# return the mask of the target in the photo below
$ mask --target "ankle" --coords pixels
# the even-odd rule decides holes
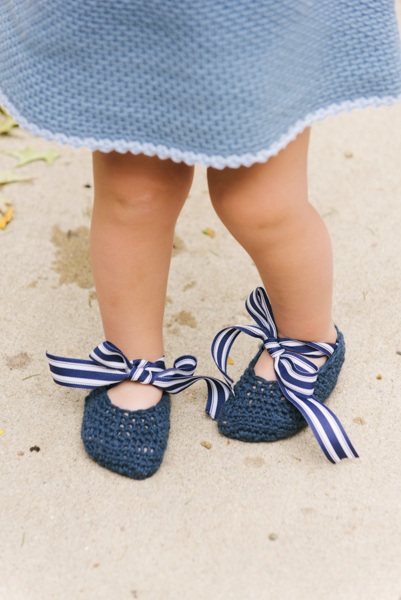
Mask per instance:
[[[277,337],[285,337],[307,342],[321,342],[333,344],[337,341],[338,334],[336,329],[332,320],[327,324],[316,327],[311,327],[307,326],[300,328],[298,328],[296,333],[302,335],[295,335],[291,330],[284,327],[281,327]]]

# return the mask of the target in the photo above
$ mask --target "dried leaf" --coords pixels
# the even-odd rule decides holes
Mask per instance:
[[[90,291],[89,294],[88,302],[90,309],[92,306],[92,302],[93,300],[97,300],[97,295],[96,291]]]
[[[0,173],[0,186],[12,183],[32,180],[32,177],[23,175],[19,175],[14,173],[11,171],[4,171]]]
[[[0,194],[0,213],[4,215],[8,210],[10,205],[11,205],[11,201],[4,196],[5,195]]]
[[[10,115],[7,115],[6,119],[0,123],[0,134],[8,134],[13,128],[18,127],[18,125]]]
[[[214,230],[210,229],[211,228],[206,228],[201,232],[213,238],[215,237],[215,233]]]
[[[39,374],[34,374],[26,377],[21,380],[23,381],[29,379],[33,377],[40,376],[40,372]]]
[[[31,162],[39,160],[44,160],[49,166],[53,163],[55,159],[61,155],[56,150],[52,149],[46,152],[37,150],[34,148],[29,148],[25,150],[6,151],[4,154],[14,157],[18,160],[17,167],[23,166]]]
[[[338,214],[338,212],[335,208],[331,208],[330,206],[330,210],[322,215],[322,218],[325,218],[332,215],[333,214]]]
[[[11,221],[13,214],[13,208],[14,207],[10,206],[5,214],[0,219],[0,229],[4,230],[7,224]]]
[[[234,363],[233,359],[229,356],[227,360],[227,364],[230,365],[234,365]]]
[[[1,436],[4,432],[4,430],[0,430],[0,434]]]

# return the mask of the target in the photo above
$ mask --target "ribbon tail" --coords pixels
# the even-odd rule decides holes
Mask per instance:
[[[211,348],[212,356],[216,365],[224,377],[228,385],[232,385],[233,379],[227,375],[227,362],[230,350],[235,340],[238,336],[240,332],[237,328],[233,327],[225,328],[217,334],[214,339]]]
[[[267,340],[267,334],[258,326],[251,325],[247,326],[238,326],[229,327],[222,330],[216,335],[212,343],[211,350],[214,361],[224,378],[225,382],[212,377],[201,377],[206,381],[208,388],[208,398],[206,407],[206,411],[213,419],[217,419],[224,404],[232,392],[232,385],[233,381],[227,372],[227,362],[232,345],[240,333],[244,332],[252,337],[260,339],[264,342]]]
[[[113,370],[109,368],[98,365],[93,360],[72,359],[60,357],[46,353],[52,377],[55,382],[59,385],[73,388],[88,389],[93,389],[99,387],[118,383],[126,378],[126,371]]]
[[[268,338],[260,327],[252,325],[246,326],[237,325],[223,329],[214,338],[211,348],[212,356],[216,365],[226,380],[227,384],[231,385],[233,381],[231,377],[227,373],[227,361],[232,345],[240,333],[243,332],[255,338],[261,339],[264,342]]]
[[[342,460],[347,458],[351,459],[359,457],[341,423],[334,413],[326,406],[313,397],[307,398],[301,398],[289,390],[281,388],[284,395],[301,413],[311,428],[323,452],[330,462],[334,463],[338,463]]]
[[[207,376],[183,375],[176,379],[172,374],[166,377],[168,370],[154,381],[153,385],[170,393],[175,394],[180,392],[191,386],[195,383],[202,380],[206,382],[208,390],[208,395],[206,411],[213,419],[217,419],[222,407],[228,398],[231,391],[230,386],[224,382],[216,378]]]
[[[213,419],[217,420],[218,417],[224,404],[227,400],[231,392],[231,387],[224,382],[218,379],[211,377],[204,377],[203,379],[206,381],[208,390],[208,398],[206,408],[206,413],[210,415]]]

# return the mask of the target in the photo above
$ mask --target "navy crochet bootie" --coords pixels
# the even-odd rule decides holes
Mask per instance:
[[[60,357],[47,353],[50,368],[54,381],[60,385],[92,390],[86,398],[81,435],[87,453],[100,465],[125,476],[135,479],[144,479],[154,474],[161,465],[168,440],[170,424],[170,394],[179,393],[200,380],[206,380],[209,389],[217,390],[220,398],[226,398],[226,384],[213,377],[195,375],[197,360],[193,355],[185,355],[175,359],[173,368],[166,369],[164,357],[154,362],[143,359],[130,360],[111,342],[105,341],[97,346],[90,354],[90,360]],[[125,380],[151,385],[163,391],[162,397],[158,404],[145,410],[130,411],[113,405],[108,397],[107,390]]]
[[[306,421],[299,410],[283,396],[277,381],[268,381],[256,375],[254,371],[254,367],[265,347],[262,346],[234,387],[234,394],[230,394],[219,415],[218,422],[219,431],[225,436],[247,442],[268,442],[286,438],[295,434],[308,425]],[[344,361],[345,349],[344,339],[342,333],[338,331],[338,347],[319,370],[313,396],[322,403],[328,399],[336,385],[340,371]]]
[[[103,467],[125,476],[135,479],[144,479],[153,475],[159,468],[162,462],[168,439],[170,426],[170,397],[168,393],[164,392],[158,404],[147,409],[134,411],[122,409],[112,404],[107,394],[107,386],[93,389],[86,398],[81,434],[85,449],[91,458]]]
[[[212,344],[212,357],[226,380],[223,397],[209,384],[210,389],[207,410],[212,417],[217,419],[220,432],[226,436],[243,441],[252,442],[273,441],[291,436],[309,424],[323,452],[329,461],[337,463],[346,458],[358,458],[357,453],[337,416],[324,404],[335,387],[344,359],[345,349],[344,338],[338,330],[336,343],[302,341],[278,336],[271,305],[265,290],[260,287],[254,290],[247,299],[245,306],[257,325],[237,325],[225,328],[216,335]],[[240,331],[262,340],[262,347],[236,385],[232,388],[233,380],[226,371],[230,350]],[[274,360],[274,371],[278,381],[269,381],[255,375],[254,367],[264,347]],[[326,362],[320,369],[309,359],[327,356]]]

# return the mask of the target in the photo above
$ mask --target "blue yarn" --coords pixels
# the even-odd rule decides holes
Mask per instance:
[[[21,125],[37,135],[76,146],[84,145],[91,149],[130,151],[223,168],[262,162],[282,148],[301,131],[316,120],[339,111],[397,101],[401,94],[401,64],[398,28],[393,0],[179,0],[85,0],[3,0],[0,4],[0,52],[3,67],[0,72],[0,100]]]
[[[224,436],[248,442],[270,442],[289,437],[295,434],[308,425],[305,419],[295,406],[285,399],[276,381],[267,381],[261,377],[255,375],[254,367],[264,348],[262,346],[234,387],[235,395],[231,394],[221,411],[218,420],[218,429]],[[332,355],[319,370],[314,393],[315,398],[324,404],[334,389],[344,361],[345,349],[343,334],[338,331],[338,346]]]
[[[161,465],[168,440],[170,424],[170,395],[164,391],[161,399],[157,405],[145,410],[129,411],[118,407],[112,404],[107,394],[107,386],[93,389],[86,398],[81,434],[85,449],[91,458],[100,465],[119,474],[135,479],[144,479],[153,475]]]

